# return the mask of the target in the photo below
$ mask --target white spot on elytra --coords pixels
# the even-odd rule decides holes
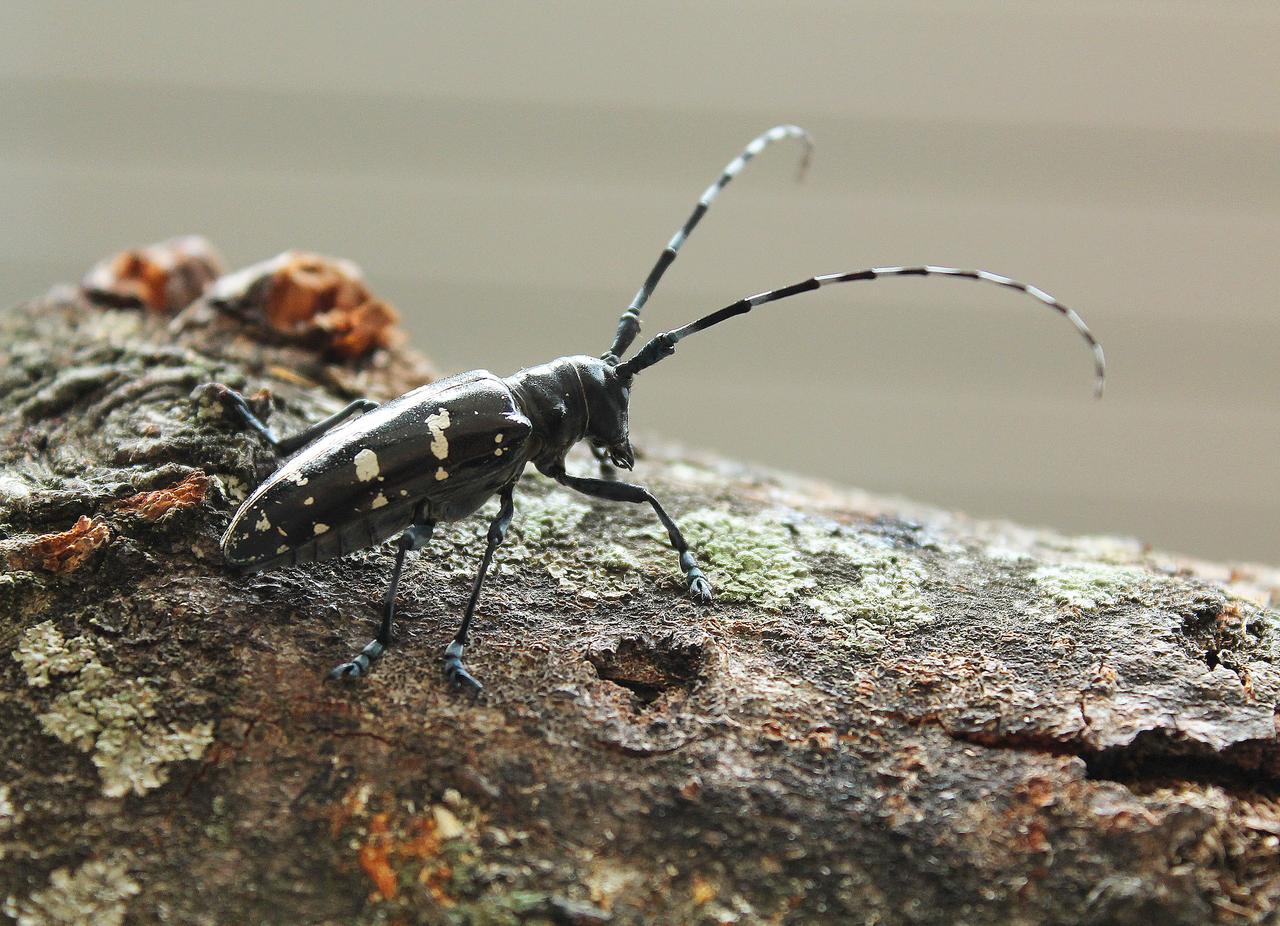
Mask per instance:
[[[439,461],[448,458],[448,441],[443,432],[451,425],[449,410],[443,407],[440,412],[427,417],[426,424],[432,436],[432,441],[430,447],[432,453]],[[440,476],[438,471],[437,478],[445,478]]]
[[[372,449],[364,448],[357,453],[354,458],[357,479],[362,482],[371,480],[379,474],[379,462],[376,454]]]
[[[289,552],[289,546],[281,544],[277,547],[276,552],[278,554],[283,554]]]
[[[497,457],[501,457],[504,452],[504,448],[499,448],[494,451],[494,455]]]
[[[384,506],[388,504],[388,501],[385,495],[380,491],[371,504],[371,508],[376,509]]]
[[[267,515],[263,512],[255,524],[255,528],[259,531],[268,531],[272,527]]]
[[[304,501],[304,506],[311,506],[314,502],[314,496],[308,496]]]
[[[313,527],[314,534],[319,535],[326,533],[330,529],[328,525],[323,523],[316,523]]]
[[[407,496],[407,490],[402,489],[398,491],[401,496]]]
[[[501,443],[504,435],[501,433],[495,434],[495,443]]]
[[[281,527],[277,526],[276,531],[283,537],[288,537],[287,532]]]
[[[435,479],[438,481],[442,481],[448,478],[448,472],[442,467],[438,467],[438,468],[435,474]]]
[[[289,477],[294,484],[298,486],[304,486],[308,484],[309,480],[301,471],[295,471]]]

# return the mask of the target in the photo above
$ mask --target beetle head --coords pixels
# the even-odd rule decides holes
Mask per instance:
[[[633,467],[634,457],[629,438],[629,406],[631,378],[619,374],[615,366],[601,359],[585,356],[573,358],[582,383],[588,419],[585,438],[594,446],[605,451],[614,465],[629,470]]]

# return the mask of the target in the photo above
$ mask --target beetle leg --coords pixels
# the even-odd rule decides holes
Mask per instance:
[[[397,552],[390,585],[384,597],[383,615],[377,635],[351,660],[334,667],[328,674],[329,679],[357,677],[368,673],[373,662],[380,658],[391,642],[396,593],[400,579],[406,552],[423,547],[431,539],[435,522],[426,521],[413,525],[404,531],[397,541]]]
[[[503,540],[514,513],[512,484],[501,490],[499,513],[491,523],[487,537],[487,544],[468,604],[457,635],[445,650],[444,659],[444,670],[447,680],[456,685],[470,687],[477,691],[484,687],[468,672],[461,659],[467,640],[468,632],[485,578],[496,549]]]
[[[314,440],[355,414],[368,412],[378,407],[378,403],[367,399],[355,400],[337,412],[295,434],[279,439],[270,427],[254,414],[241,394],[224,386],[220,386],[221,395],[244,424],[256,431],[282,456],[290,454]]]
[[[586,495],[607,500],[649,504],[667,531],[672,548],[678,553],[681,568],[684,573],[691,596],[702,603],[708,603],[713,599],[711,586],[697,565],[694,557],[676,524],[665,511],[658,500],[644,487],[627,483],[573,476],[561,469],[549,474],[560,483]]]
[[[601,478],[605,480],[612,480],[616,479],[616,469],[608,457],[608,449],[591,445],[590,451],[599,464]]]

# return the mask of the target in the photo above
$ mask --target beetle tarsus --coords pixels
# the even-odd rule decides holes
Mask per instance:
[[[690,597],[702,604],[710,604],[714,599],[712,588],[707,579],[695,567],[686,577],[689,589]]]
[[[464,688],[477,692],[483,690],[483,686],[467,669],[462,661],[464,645],[454,639],[445,650],[443,667],[446,680],[455,687]]]
[[[369,672],[373,662],[380,658],[386,648],[383,642],[375,639],[366,645],[358,655],[351,660],[334,667],[327,675],[328,680],[337,680],[361,677]]]

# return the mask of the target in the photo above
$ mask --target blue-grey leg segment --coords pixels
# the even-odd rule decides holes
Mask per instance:
[[[397,553],[390,585],[384,597],[382,618],[377,635],[351,660],[334,667],[328,674],[328,679],[354,678],[368,673],[373,663],[380,658],[391,643],[396,594],[402,571],[405,555],[410,550],[416,550],[426,545],[433,533],[435,522],[425,521],[413,525],[404,531],[397,541]]]
[[[462,657],[471,624],[485,578],[496,549],[504,539],[514,513],[512,484],[501,489],[499,513],[491,523],[488,533],[486,548],[459,631],[444,653],[444,671],[447,679],[452,683],[479,691],[483,686],[471,675],[462,662]]]

